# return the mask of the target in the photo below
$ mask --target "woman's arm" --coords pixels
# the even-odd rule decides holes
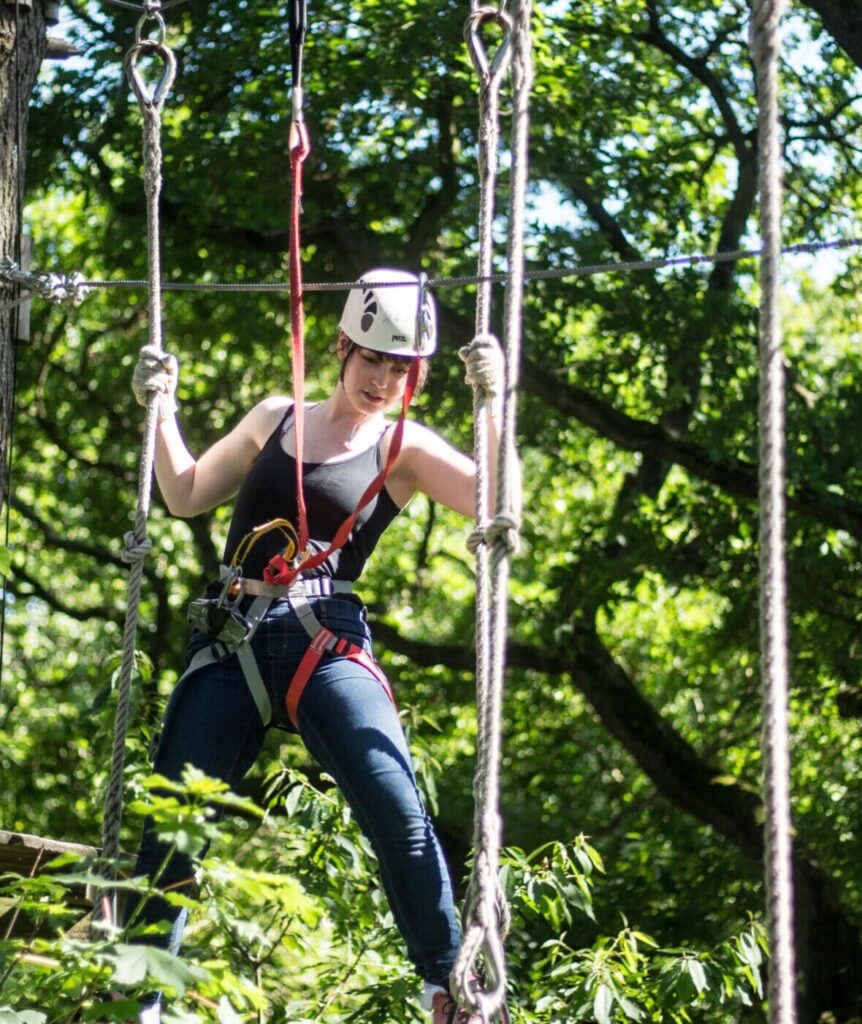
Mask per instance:
[[[484,396],[481,414],[484,418],[487,439],[486,494],[486,508],[476,510],[476,467],[472,461],[433,432],[413,422],[406,424],[404,443],[393,474],[387,486],[394,500],[403,506],[415,491],[421,491],[431,498],[467,516],[474,516],[481,521],[494,516],[498,460],[502,421],[502,394],[505,375],[504,357],[499,344],[493,336],[481,335],[458,353],[466,364],[466,380]],[[517,518],[520,514],[520,476],[516,465],[513,478],[508,482],[513,492],[510,510]]]
[[[155,471],[159,489],[170,512],[175,516],[187,518],[211,509],[234,495],[255,459],[289,404],[289,399],[281,396],[261,401],[229,432],[197,459],[189,452],[181,433],[175,415],[168,415],[159,422],[156,436]]]

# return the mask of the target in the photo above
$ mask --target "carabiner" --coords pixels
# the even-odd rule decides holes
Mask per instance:
[[[230,566],[225,576],[223,586],[217,600],[218,605],[232,611],[242,598],[242,590],[239,584],[242,577],[242,566]]]
[[[430,336],[432,330],[431,317],[427,292],[428,280],[427,274],[421,271],[418,275],[418,291],[417,308],[414,343],[414,347],[418,353],[422,351],[426,336]]]

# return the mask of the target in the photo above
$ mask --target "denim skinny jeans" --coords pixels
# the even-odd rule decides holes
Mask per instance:
[[[304,744],[325,771],[335,779],[378,857],[383,885],[397,925],[419,976],[428,983],[444,985],[458,952],[459,930],[450,879],[437,837],[421,799],[398,714],[379,682],[353,660],[325,655],[302,695],[298,711],[299,733]],[[181,681],[169,700],[153,770],[173,780],[179,779],[187,763],[236,789],[260,753],[266,732],[235,655],[201,669]],[[285,692],[310,639],[286,600],[274,601],[251,643],[279,725],[290,728],[284,706]],[[351,598],[326,597],[310,600],[320,622],[335,634],[371,650],[363,605]],[[156,896],[135,917],[136,923],[172,922],[172,931],[161,942],[178,949],[185,916]],[[168,852],[146,822],[135,873],[154,878]],[[177,853],[159,879],[160,888],[180,888],[194,870],[188,858]],[[189,656],[207,642],[199,633],[190,642]]]

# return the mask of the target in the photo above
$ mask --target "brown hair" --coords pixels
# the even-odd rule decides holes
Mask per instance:
[[[343,330],[339,330],[339,344],[343,338],[347,345],[339,376],[339,381],[343,382],[344,375],[348,361],[356,350],[363,347],[351,339]],[[427,379],[430,368],[429,359],[425,357],[418,357],[420,365],[416,386],[414,390],[414,398],[421,394]],[[377,353],[385,359],[394,363],[410,363],[415,357],[403,355],[391,355],[387,353]]]

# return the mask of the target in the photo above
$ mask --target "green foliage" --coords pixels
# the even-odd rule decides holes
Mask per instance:
[[[191,912],[182,957],[139,942],[143,935],[132,916],[123,932],[103,922],[87,942],[76,934],[72,913],[63,906],[62,893],[85,884],[97,893],[113,888],[132,899],[153,889],[144,878],[108,884],[96,867],[67,854],[36,878],[6,877],[4,886],[40,937],[3,940],[0,949],[6,967],[0,979],[4,1019],[22,1024],[84,1020],[127,1020],[148,992],[164,992],[166,1022],[232,1022],[255,1019],[295,1024],[307,1021],[409,1022],[418,1020],[418,981],[406,973],[393,923],[377,884],[374,857],[336,790],[315,791],[304,777],[285,767],[272,775],[273,808],[281,807],[288,816],[279,836],[271,819],[249,802],[190,769],[180,785],[153,775],[132,810],[151,815],[172,848],[196,854],[198,886],[196,895],[168,894],[171,902]],[[511,985],[519,1019],[531,1024],[589,1021],[691,1021],[738,1022],[740,1009],[759,999],[764,938],[755,924],[707,952],[661,949],[653,938],[628,927],[613,939],[601,938],[590,948],[572,948],[565,939],[569,929],[584,917],[594,921],[593,896],[604,863],[597,850],[581,835],[569,844],[551,843],[528,855],[514,848],[504,853],[502,877],[513,914],[509,946]],[[44,925],[60,932],[55,939],[42,934]],[[216,807],[229,816],[215,819]]]
[[[544,1018],[762,1020],[755,954],[763,895],[758,837],[761,732],[756,499],[751,485],[757,456],[756,265],[749,262],[531,282],[527,290],[518,425],[525,484],[523,546],[512,566],[502,805],[516,925],[510,940],[519,1013]],[[9,549],[0,552],[7,597],[0,736],[5,827],[88,842],[97,835],[113,728],[112,690],[127,590],[121,536],[132,524],[141,416],[127,382],[147,325],[142,291],[95,289],[80,307],[33,305],[33,342],[20,350]],[[528,261],[553,268],[756,245],[755,102],[744,0],[622,1],[612,4],[540,3],[535,13]],[[810,901],[800,985],[811,1017],[859,1015],[860,989],[834,1005],[846,977],[861,978],[859,836],[862,801],[854,780],[860,753],[860,372],[858,255],[823,254],[784,261],[793,783],[797,855],[830,898]],[[346,280],[375,262],[421,266],[437,279],[476,270],[478,88],[462,41],[462,6],[364,0],[312,12],[306,55],[306,115],[312,141],[302,204],[306,280]],[[241,797],[278,796],[263,825],[220,838],[186,956],[237,1009],[217,1011],[185,999],[182,1014],[256,1014],[261,1000],[286,1020],[367,1013],[393,1021],[413,1013],[404,963],[369,875],[368,851],[299,745],[273,736]],[[170,9],[168,37],[181,69],[164,111],[163,266],[167,281],[283,281],[288,242],[287,31],[281,8],[199,0]],[[133,37],[136,11],[82,3],[64,30],[86,53],[75,62],[47,65],[30,114],[27,212],[39,269],[77,271],[94,280],[145,278],[146,256],[139,114],[122,79],[121,60]],[[476,721],[472,672],[474,572],[459,517],[416,499],[399,518],[362,577],[381,656],[398,694],[420,777],[456,875],[469,860]],[[787,242],[812,241],[855,230],[859,211],[860,72],[806,3],[789,14],[783,68]],[[290,388],[287,295],[270,293],[166,292],[165,344],[179,356],[181,421],[192,452],[200,452],[261,397]],[[185,523],[170,518],[155,498],[138,639],[135,721],[127,754],[128,785],[147,775],[146,750],[183,660],[185,604],[215,575],[231,508]],[[474,287],[440,289],[441,353],[415,414],[464,449],[471,444],[471,403],[454,350],[472,335]],[[321,398],[336,378],[332,352],[340,295],[305,295],[310,398]],[[107,970],[64,946],[49,952],[85,985]],[[195,848],[216,826],[187,809],[176,840]],[[51,924],[66,922],[58,892],[33,890]],[[264,913],[245,913],[253,901],[293,921],[287,939]],[[608,870],[599,880],[588,848],[569,841],[583,832]],[[141,821],[127,818],[123,844],[134,850]],[[169,794],[158,808],[171,822],[183,805]],[[281,901],[311,899],[315,922]],[[505,211],[509,154],[503,153],[499,210]]]

